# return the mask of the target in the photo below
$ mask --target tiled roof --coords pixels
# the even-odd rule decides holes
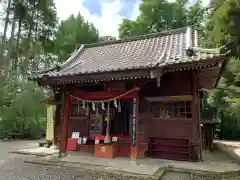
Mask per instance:
[[[96,44],[83,45],[77,52],[74,52],[70,58],[58,68],[54,68],[50,70],[39,71],[34,73],[35,77],[40,77],[44,75],[51,76],[62,76],[80,74],[86,74],[98,72],[106,72],[140,68],[161,67],[173,64],[179,64],[188,62],[199,61],[205,59],[212,58],[219,55],[218,51],[212,50],[214,51],[196,51],[195,56],[189,57],[186,53],[186,49],[190,48],[193,49],[198,49],[198,39],[196,31],[191,30],[188,27],[184,28],[163,32],[135,37],[119,40],[96,43]]]

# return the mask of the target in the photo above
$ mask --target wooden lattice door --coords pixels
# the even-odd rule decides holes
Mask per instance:
[[[91,136],[95,136],[102,133],[103,123],[103,116],[99,114],[99,115],[92,114],[91,116],[90,114],[90,123],[89,127],[90,125],[89,134]]]

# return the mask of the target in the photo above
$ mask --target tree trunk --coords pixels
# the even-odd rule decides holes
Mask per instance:
[[[32,57],[34,57],[34,58],[32,62],[32,68],[30,69],[35,70],[39,69],[38,68],[38,59],[37,57],[35,58],[37,44],[38,38],[38,21],[39,15],[37,12],[36,19],[36,23],[34,31],[36,32],[34,32],[35,34],[35,38],[33,44],[33,52]]]
[[[4,63],[4,54],[6,42],[7,31],[8,29],[9,19],[11,4],[11,0],[8,0],[8,4],[6,12],[5,21],[4,27],[4,31],[1,44],[0,49],[0,66],[1,68]]]
[[[12,65],[11,58],[13,46],[14,40],[14,35],[16,24],[16,14],[14,14],[13,21],[12,25],[11,36],[8,43],[8,48],[7,57],[4,64],[4,79],[5,81],[8,77],[11,65]]]
[[[22,23],[22,19],[19,19],[18,29],[17,36],[16,52],[16,56],[15,60],[13,64],[13,70],[16,71],[17,69],[19,58],[19,52],[20,46],[19,48],[20,41],[21,29]]]
[[[33,8],[31,14],[32,15],[29,29],[28,33],[27,42],[27,54],[24,61],[24,68],[26,67],[25,71],[28,72],[26,71],[28,68],[28,63],[30,56],[31,58],[32,44],[32,32],[34,28],[34,23],[35,7],[35,0],[33,3]]]

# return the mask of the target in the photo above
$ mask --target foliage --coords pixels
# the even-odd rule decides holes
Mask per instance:
[[[217,0],[212,0],[210,4],[211,4],[211,8],[209,11],[208,19],[205,24],[205,33],[204,37],[205,41],[203,42],[206,47],[211,47],[222,46],[226,45],[231,49],[232,55],[236,57],[231,59],[225,71],[222,75],[223,76],[220,81],[217,88],[210,92],[209,95],[210,105],[218,109],[218,118],[220,122],[220,126],[221,138],[228,139],[240,139],[240,109],[239,102],[235,100],[240,97],[240,83],[239,79],[240,73],[240,62],[239,57],[240,49],[239,51],[240,43],[240,34],[239,36],[240,25],[238,20],[240,17],[240,0]]]
[[[202,89],[203,96],[201,104],[201,119],[208,120],[212,120],[210,119],[216,120],[217,114],[217,107],[212,105],[212,103],[211,105],[209,101],[210,97],[209,99],[210,96],[208,92],[203,90]]]
[[[206,40],[205,44],[210,47],[213,46],[219,46],[224,45],[231,42],[232,44],[231,48],[234,50],[235,55],[239,55],[240,49],[239,50],[240,46],[239,47],[240,41],[240,34],[239,36],[240,26],[239,20],[240,16],[240,1],[238,0],[223,0],[219,1],[213,0],[211,2],[211,8],[209,12],[209,18],[207,22],[206,23],[206,32],[207,30]]]
[[[65,61],[75,49],[80,47],[81,44],[87,44],[97,42],[99,39],[98,30],[90,23],[84,20],[84,19],[79,13],[76,17],[72,15],[67,19],[64,21],[62,21],[58,28],[56,35],[55,44],[55,52],[60,62]]]
[[[240,38],[239,31],[240,25],[238,20],[240,17],[240,4],[240,0],[211,0],[206,16],[206,18],[202,24],[203,30],[203,39],[200,43],[206,47],[213,48],[223,46],[227,46],[231,51],[232,55],[236,58],[232,58],[225,69],[219,82],[217,87],[214,90],[205,92],[204,108],[202,110],[202,117],[209,119],[217,119],[220,123],[220,138],[227,139],[240,139],[240,115],[239,102],[235,100],[240,97],[240,84],[239,77],[240,67],[239,52]]]
[[[197,2],[189,7],[187,0],[179,0],[171,2],[166,0],[143,0],[141,4],[139,9],[140,13],[135,21],[124,19],[119,28],[119,34],[120,38],[130,37],[132,36],[141,35],[147,33],[159,32],[165,30],[174,29],[184,27],[190,25],[200,26],[200,22],[201,23],[205,14],[205,10],[201,5],[201,1],[198,0]]]
[[[0,63],[2,63],[0,71],[0,129],[9,132],[19,132],[24,133],[25,137],[30,137],[35,138],[39,136],[45,128],[46,114],[46,107],[39,102],[52,94],[50,92],[42,89],[32,82],[27,81],[28,74],[33,70],[52,67],[60,62],[65,60],[68,56],[79,44],[97,42],[99,38],[97,29],[90,23],[85,21],[80,14],[77,17],[71,16],[65,21],[58,25],[58,20],[56,14],[56,9],[53,0],[7,0],[3,2],[5,14],[1,15],[5,21],[4,30],[13,32],[9,38],[4,33],[1,37],[0,51],[5,53],[0,53]]]
[[[16,132],[23,133],[30,138],[31,136],[36,137],[40,135],[43,129],[43,119],[46,115],[46,107],[39,102],[46,97],[42,90],[36,86],[33,82],[18,82],[16,77],[12,82],[5,86],[3,94],[5,95],[4,101],[3,115],[1,123],[1,127],[6,131],[11,132]]]
[[[240,104],[237,100],[239,99],[240,95],[240,91],[239,80],[238,80],[240,73],[240,60],[238,59],[233,59],[235,58],[231,59],[219,83],[217,88],[211,91],[209,91],[208,95],[208,99],[207,106],[209,106],[213,109],[214,109],[216,113],[216,117],[220,122],[220,137],[224,139],[240,139]],[[214,118],[210,114],[209,118]]]

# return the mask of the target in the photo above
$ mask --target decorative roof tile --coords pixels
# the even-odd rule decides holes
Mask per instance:
[[[219,55],[219,50],[212,50],[206,51],[203,49],[198,48],[198,38],[195,30],[193,34],[189,26],[184,28],[163,32],[150,34],[119,40],[109,41],[86,45],[84,45],[76,52],[74,52],[70,58],[58,68],[47,70],[39,71],[32,74],[36,77],[41,77],[45,75],[54,77],[81,74],[87,74],[99,72],[106,72],[115,71],[136,69],[140,68],[161,67],[167,66],[173,64],[178,64],[203,60],[205,59],[212,58]],[[186,54],[187,46],[194,50],[194,55],[190,57]]]

